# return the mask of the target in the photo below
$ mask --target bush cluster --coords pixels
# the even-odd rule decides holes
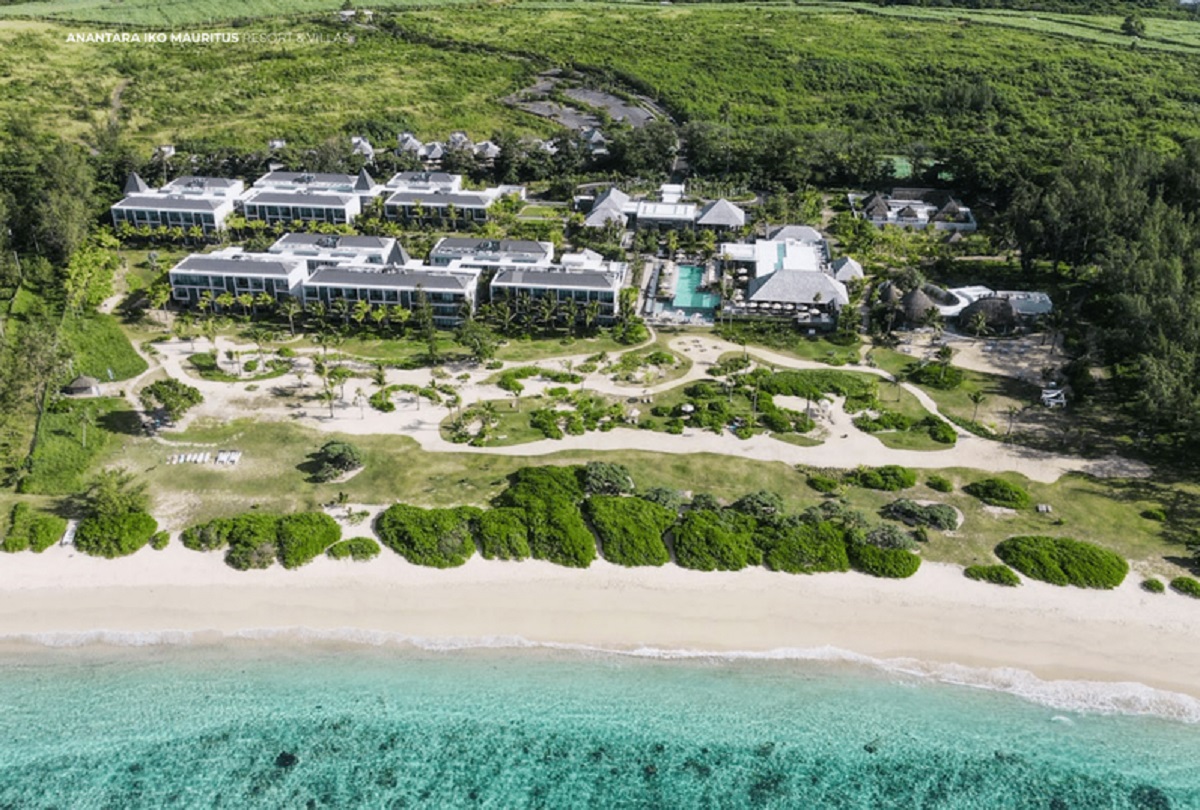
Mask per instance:
[[[760,527],[756,539],[765,548],[764,561],[770,569],[794,574],[841,571],[849,570],[850,564],[843,529],[828,520],[815,523],[804,523],[774,527]]]
[[[662,537],[676,521],[676,513],[661,506],[639,498],[598,495],[590,498],[585,502],[587,515],[601,542],[601,549],[605,560],[624,566],[662,566],[671,559]]]
[[[761,550],[755,545],[753,537],[756,525],[753,519],[739,513],[699,510],[686,513],[675,531],[674,545],[677,563],[682,567],[701,571],[724,570],[739,570],[748,566],[760,564],[762,560]]]
[[[0,550],[12,553],[28,550],[40,553],[60,540],[65,533],[67,522],[61,518],[34,510],[27,503],[16,503],[11,512],[9,530],[1,546]]]
[[[1165,592],[1165,586],[1161,581],[1155,578],[1147,578],[1141,584],[1141,588],[1145,591],[1156,594],[1161,594]]]
[[[363,466],[363,459],[361,451],[355,445],[342,441],[329,441],[310,456],[315,469],[312,475],[312,480],[317,483],[323,483],[331,481],[348,472],[359,469]]]
[[[1200,581],[1188,576],[1180,576],[1171,580],[1170,585],[1171,589],[1179,593],[1193,598],[1200,599]]]
[[[926,480],[926,485],[933,490],[944,493],[948,493],[953,491],[953,485],[950,480],[942,476],[934,474],[929,476]]]
[[[495,505],[520,509],[524,514],[531,556],[570,567],[586,568],[596,558],[596,546],[594,538],[584,522],[579,507],[584,494],[575,467],[542,466],[523,468],[510,475],[510,486],[497,497]]]
[[[236,570],[265,569],[278,560],[285,568],[295,568],[310,562],[340,540],[341,531],[336,521],[322,512],[301,513],[285,516],[269,513],[249,512],[230,518],[221,518],[186,529],[181,535],[181,542],[187,548],[198,551],[226,550],[225,562]]]
[[[173,420],[178,420],[191,408],[203,402],[203,397],[198,389],[174,379],[166,379],[157,381],[147,386],[141,391],[140,398],[147,411],[159,406]]]
[[[131,511],[118,514],[93,515],[84,519],[79,523],[75,537],[75,546],[85,554],[110,558],[126,556],[139,550],[149,542],[157,530],[157,523],[153,517],[143,511]]]
[[[860,542],[882,549],[888,549],[915,550],[917,546],[917,541],[911,534],[902,530],[893,524],[884,523],[876,527],[862,536]]]
[[[954,530],[957,526],[958,514],[954,508],[943,504],[921,505],[909,499],[900,499],[883,507],[881,514],[886,518],[903,522],[912,526],[926,526],[946,531]]]
[[[1128,563],[1115,553],[1095,545],[1070,539],[1041,536],[1023,536],[1006,539],[997,546],[996,553],[1002,561],[1031,578],[1061,586],[1070,585],[1087,588],[1110,589],[1119,586],[1128,572]]]
[[[635,492],[635,485],[631,473],[624,465],[611,463],[593,461],[586,464],[579,472],[581,486],[587,495],[617,495]]]
[[[477,521],[477,531],[480,550],[484,559],[521,560],[529,558],[531,554],[528,539],[528,533],[524,519],[524,510],[511,507],[497,507],[482,512]]]
[[[356,537],[337,542],[330,546],[325,553],[330,559],[350,559],[356,561],[367,561],[374,558],[380,554],[381,548],[378,542],[373,539],[364,537]]]
[[[1023,488],[1002,479],[994,478],[987,478],[964,486],[963,491],[990,505],[1018,509],[1028,508],[1032,502],[1031,496]]]
[[[425,509],[404,504],[396,504],[384,511],[376,521],[376,531],[384,544],[414,564],[442,568],[456,567],[465,563],[476,551],[476,522],[483,510],[465,506],[446,509]]]
[[[919,569],[921,558],[908,550],[891,548],[882,548],[864,543],[852,543],[847,545],[848,558],[851,565],[855,570],[877,577],[901,579],[911,577]]]
[[[878,468],[861,467],[847,474],[845,480],[849,483],[866,488],[885,491],[897,491],[911,487],[916,484],[917,476],[913,470],[897,465],[886,465]]]
[[[811,489],[824,494],[830,494],[838,490],[841,484],[840,480],[832,476],[816,473],[809,473],[805,481]]]
[[[964,575],[968,578],[974,580],[988,582],[1002,586],[1015,587],[1020,585],[1020,579],[1008,566],[996,564],[997,565],[976,565],[968,566],[964,571]]]

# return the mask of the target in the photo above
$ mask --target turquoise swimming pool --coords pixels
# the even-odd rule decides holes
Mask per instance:
[[[679,265],[674,297],[672,303],[675,308],[686,310],[713,310],[720,302],[720,296],[715,294],[699,292],[698,288],[702,282],[704,273],[703,268],[697,266]]]

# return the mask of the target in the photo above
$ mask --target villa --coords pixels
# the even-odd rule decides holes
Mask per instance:
[[[200,227],[207,234],[222,227],[227,217],[234,212],[245,185],[241,181],[207,177],[185,176],[177,178],[158,189],[150,188],[137,173],[129,173],[124,189],[125,197],[110,208],[114,225],[119,226],[124,222],[134,227],[179,227],[185,229]]]
[[[269,224],[297,222],[318,222],[330,224],[350,224],[362,211],[359,198],[353,194],[316,192],[303,189],[292,191],[278,191],[268,188],[252,190],[243,202],[243,215],[247,221],[261,220]]]
[[[461,189],[462,176],[437,173],[416,173],[416,177],[405,179],[400,176],[414,173],[402,173],[389,182],[389,195],[384,205],[385,218],[406,223],[437,224],[458,227],[487,222],[490,207],[504,197],[515,196],[520,200],[525,200],[525,187],[504,185],[476,191]],[[440,177],[453,179],[446,181],[434,179]]]
[[[856,216],[865,219],[878,227],[890,225],[920,230],[931,226],[938,230],[968,233],[976,231],[977,224],[971,210],[953,198],[949,192],[917,188],[896,188],[889,194],[875,193],[868,195],[849,194],[847,199]]]
[[[616,187],[606,189],[591,200],[584,222],[586,228],[603,228],[613,221],[623,228],[689,229],[699,227],[722,231],[744,227],[746,221],[745,212],[724,198],[702,205],[683,201],[685,187],[680,184],[666,184],[660,187],[658,201],[636,200]],[[582,197],[576,199],[577,205],[586,206],[590,198]]]

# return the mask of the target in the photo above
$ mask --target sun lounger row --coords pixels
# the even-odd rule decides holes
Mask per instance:
[[[242,455],[241,451],[219,451],[214,459],[211,453],[203,452],[180,454],[173,455],[168,459],[167,463],[172,465],[176,464],[193,463],[205,464],[214,461],[218,464],[236,464]]]

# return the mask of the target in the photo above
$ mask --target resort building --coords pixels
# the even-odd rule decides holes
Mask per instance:
[[[836,266],[830,263],[828,245],[818,232],[806,226],[786,226],[775,231],[774,238],[747,243],[724,243],[719,246],[720,268],[733,279],[732,295],[722,305],[722,313],[731,316],[786,319],[802,328],[826,330],[835,327],[838,311],[850,301],[844,280],[837,278],[839,270],[848,280],[853,277],[855,266],[861,277],[861,266],[842,261]]]
[[[385,216],[391,220],[411,224],[435,224],[457,228],[487,222],[488,209],[503,197],[512,196],[525,200],[525,188],[521,186],[501,186],[475,191],[446,191],[433,181],[426,181],[427,188],[414,187],[410,184],[401,184],[387,197],[384,208]],[[461,175],[443,175],[457,178],[456,188],[461,189]]]
[[[953,198],[949,192],[930,189],[896,188],[890,194],[876,193],[868,195],[849,194],[847,199],[855,215],[866,220],[879,227],[890,225],[915,229],[924,229],[931,226],[938,230],[955,231],[968,233],[976,230],[977,224],[971,210]]]
[[[189,306],[197,304],[206,290],[213,299],[227,292],[236,295],[265,293],[277,299],[284,295],[295,295],[300,285],[309,276],[306,264],[302,259],[279,257],[266,254],[245,253],[239,248],[229,248],[212,254],[194,254],[185,258],[172,268],[168,274],[174,302]]]
[[[330,224],[350,224],[362,211],[359,197],[350,193],[337,193],[319,192],[302,189],[291,191],[282,191],[269,188],[253,189],[243,201],[243,215],[248,222],[260,220],[269,223],[318,222]]]
[[[384,192],[384,188],[376,183],[369,173],[364,169],[356,175],[333,173],[322,173],[275,171],[268,172],[253,183],[253,188],[285,193],[307,192],[316,194],[357,195],[364,204]]]
[[[420,192],[430,194],[452,194],[462,192],[463,176],[442,172],[421,172],[407,171],[398,173],[388,180],[385,187],[389,194],[401,191]]]
[[[611,323],[619,313],[619,294],[625,275],[625,264],[611,263],[608,270],[540,269],[502,270],[496,273],[490,284],[491,301],[509,300],[525,297],[535,300],[550,298],[562,305],[572,300],[577,307],[578,317],[582,317],[585,308],[593,303],[598,304],[598,320],[602,323]]]
[[[496,269],[513,265],[547,267],[553,263],[554,247],[552,243],[527,240],[504,240],[450,237],[444,237],[435,244],[428,257],[428,264],[435,267],[464,267]]]
[[[179,177],[158,189],[150,188],[137,173],[130,173],[124,186],[125,197],[110,208],[114,226],[120,227],[124,222],[133,227],[179,227],[187,230],[198,226],[207,234],[222,227],[227,217],[235,211],[237,202],[244,189],[244,184],[238,180],[190,176]]]
[[[725,199],[720,199],[701,206],[683,201],[685,190],[683,185],[666,184],[659,189],[660,201],[636,200],[615,187],[606,188],[591,201],[584,222],[585,227],[602,228],[615,221],[620,227],[671,229],[709,228],[720,231],[736,229],[745,226],[745,212]],[[589,198],[579,197],[576,202],[581,208],[589,203]]]
[[[355,265],[381,266],[406,264],[410,259],[396,239],[388,237],[331,235],[300,233],[287,233],[268,248],[268,253],[291,258],[301,258],[306,261],[308,269],[313,270],[321,267]]]
[[[382,306],[398,306],[411,310],[419,307],[422,297],[431,307],[435,324],[441,327],[452,327],[461,323],[467,314],[474,311],[478,276],[467,273],[454,273],[429,270],[388,269],[381,272],[373,268],[334,267],[316,270],[302,285],[303,302],[321,301],[327,305],[338,299],[354,302],[361,300]]]

